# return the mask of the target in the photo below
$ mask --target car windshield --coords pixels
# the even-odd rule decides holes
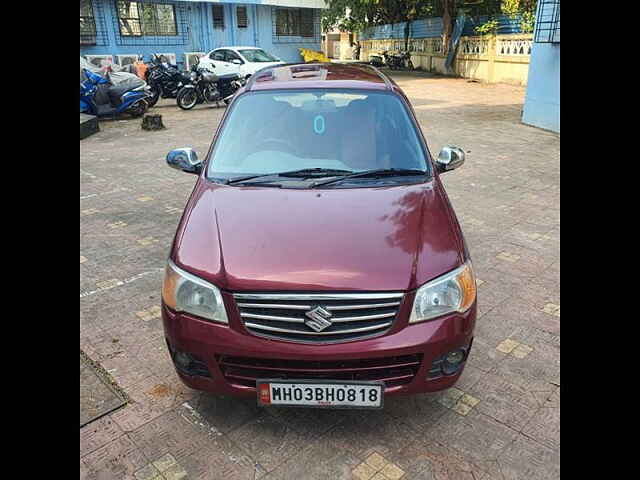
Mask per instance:
[[[263,50],[259,49],[247,49],[243,50],[238,50],[244,57],[248,62],[274,62],[278,61],[277,59]]]
[[[234,103],[215,144],[208,166],[208,178],[218,180],[228,180],[244,176],[274,174],[302,169],[331,170],[341,174],[367,171],[376,169],[419,170],[428,172],[424,151],[406,108],[396,94],[358,90],[326,90],[312,90],[251,92],[240,96]],[[357,181],[364,182],[369,177],[361,177]]]

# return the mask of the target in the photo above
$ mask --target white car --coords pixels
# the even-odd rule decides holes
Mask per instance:
[[[234,73],[238,74],[243,78],[247,78],[257,71],[265,67],[274,65],[285,64],[280,59],[271,55],[262,49],[248,46],[249,47],[222,47],[213,50],[199,59],[199,66],[207,68],[217,75],[222,75]]]

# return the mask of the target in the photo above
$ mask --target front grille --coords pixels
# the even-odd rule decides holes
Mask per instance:
[[[318,380],[368,381],[379,380],[384,381],[386,388],[410,384],[420,367],[422,359],[422,354],[408,355],[358,360],[320,361],[306,361],[225,356],[217,356],[218,364],[226,380],[231,384],[255,388],[257,379]]]
[[[402,293],[320,294],[234,294],[243,324],[254,335],[305,343],[331,343],[348,341],[383,334],[391,327],[396,317],[403,295]],[[320,322],[322,330],[317,332],[311,325],[314,321],[307,315],[312,315],[312,311],[320,307],[321,317]]]

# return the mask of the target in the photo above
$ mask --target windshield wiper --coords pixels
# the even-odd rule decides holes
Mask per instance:
[[[228,185],[230,184],[239,183],[250,180],[268,177],[315,177],[319,176],[324,177],[338,175],[347,176],[352,174],[355,172],[348,170],[322,168],[307,168],[303,169],[300,169],[282,172],[277,172],[266,174],[251,175],[227,179],[224,183]]]
[[[337,182],[353,178],[372,177],[399,176],[416,176],[418,175],[423,176],[427,174],[427,172],[422,170],[414,169],[390,168],[385,168],[381,169],[376,169],[353,173],[351,174],[328,180],[314,183],[311,187],[312,188]]]

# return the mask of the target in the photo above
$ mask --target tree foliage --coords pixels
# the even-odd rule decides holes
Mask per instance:
[[[419,18],[434,17],[442,17],[443,23],[442,40],[445,56],[448,52],[456,19],[461,12],[470,17],[489,16],[489,20],[478,28],[478,33],[495,33],[498,23],[494,16],[502,13],[512,16],[520,16],[523,33],[532,31],[537,0],[327,0],[328,8],[323,11],[322,24],[323,32],[336,28],[343,31],[360,32],[371,26],[405,22],[405,49],[407,49],[411,22]]]
[[[361,31],[370,26],[411,21],[418,18],[423,18],[433,14],[434,0],[328,0],[328,8],[323,11],[322,26],[324,31],[336,28],[345,31]]]
[[[345,31],[361,31],[370,26],[411,21],[421,18],[431,17],[450,17],[453,22],[459,13],[464,13],[472,18],[485,15],[491,16],[502,13],[512,16],[531,18],[535,15],[536,0],[327,0],[328,8],[323,11],[322,26],[324,31],[336,28]]]

